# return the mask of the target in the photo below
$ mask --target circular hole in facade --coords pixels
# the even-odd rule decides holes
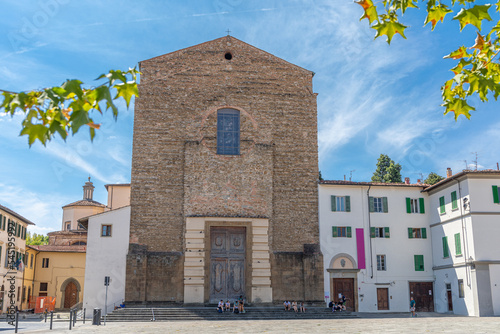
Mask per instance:
[[[233,56],[232,55],[230,52],[226,52],[224,56],[226,60],[231,60]]]

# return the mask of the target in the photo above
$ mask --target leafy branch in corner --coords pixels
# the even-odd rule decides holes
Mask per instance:
[[[22,129],[19,135],[27,135],[29,146],[38,140],[44,145],[58,134],[65,141],[70,132],[73,136],[84,125],[88,126],[92,141],[101,124],[96,124],[91,117],[92,111],[98,111],[101,115],[110,108],[116,121],[118,114],[118,109],[114,102],[118,99],[124,98],[128,109],[132,97],[138,96],[137,77],[139,71],[132,67],[129,71],[110,70],[109,73],[100,75],[96,80],[106,80],[102,84],[94,88],[82,88],[83,83],[78,79],[67,80],[61,85],[43,89],[17,93],[1,90],[3,99],[0,105],[0,110],[13,116],[17,112],[22,112],[25,116],[22,122]]]
[[[476,110],[467,101],[472,96],[478,96],[482,102],[487,102],[490,95],[496,100],[500,94],[500,62],[498,58],[500,51],[500,0],[495,3],[496,8],[493,13],[496,23],[489,31],[482,31],[482,21],[494,21],[490,14],[491,4],[476,4],[480,1],[472,0],[421,0],[425,5],[427,13],[424,26],[430,23],[433,31],[438,22],[442,22],[447,14],[454,13],[453,19],[459,22],[461,32],[467,25],[476,28],[477,36],[474,43],[469,48],[463,45],[443,58],[457,60],[457,65],[451,69],[454,75],[451,79],[445,82],[441,89],[445,114],[453,112],[456,121],[461,114],[470,120],[470,112]],[[407,26],[400,22],[400,18],[409,8],[417,8],[418,0],[383,0],[375,4],[370,0],[359,0],[355,2],[362,6],[364,13],[360,19],[367,19],[371,28],[376,30],[375,38],[385,35],[389,44],[396,33],[406,39],[404,33]]]

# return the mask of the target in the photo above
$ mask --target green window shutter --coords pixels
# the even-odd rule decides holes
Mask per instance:
[[[444,214],[445,212],[445,201],[444,197],[445,196],[439,198],[440,211],[440,214]]]
[[[411,213],[411,200],[410,198],[406,198],[406,209],[407,213]]]
[[[442,237],[443,254],[444,259],[445,258],[449,257],[449,251],[447,237],[445,236],[446,237]]]
[[[346,212],[350,212],[351,211],[350,200],[350,196],[345,196],[345,206]]]
[[[390,228],[388,227],[384,227],[385,237],[386,238],[390,238]]]
[[[336,211],[336,196],[331,196],[331,211],[334,212]]]
[[[456,255],[462,255],[461,248],[461,242],[460,233],[458,233],[454,235],[455,239],[455,247]]]
[[[425,213],[425,209],[424,198],[419,198],[420,213],[423,214]]]
[[[373,197],[369,197],[369,212],[374,212],[374,201]]]
[[[414,255],[415,272],[416,271],[424,271],[424,260],[423,255]]]
[[[456,191],[454,191],[451,193],[452,209],[453,210],[454,210],[458,209],[457,200],[457,195]]]
[[[498,188],[498,186],[492,186],[493,195],[493,199],[494,203],[500,203]]]
[[[332,237],[334,237],[334,238],[338,236],[338,231],[337,226],[333,226],[332,229]]]
[[[0,229],[4,230],[3,226],[2,228],[3,224],[2,226],[3,218],[3,217],[0,213]]]
[[[427,238],[426,229],[427,228],[422,228],[421,231],[421,235],[423,239],[426,239]]]
[[[413,238],[413,228],[408,228],[408,238],[411,238],[409,239]]]
[[[350,237],[351,239],[352,235],[351,227],[346,227],[346,235],[349,239]]]
[[[370,227],[370,236],[371,238],[375,238],[375,227]]]
[[[387,197],[384,197],[382,198],[383,202],[383,212],[386,213],[388,212],[388,202]]]

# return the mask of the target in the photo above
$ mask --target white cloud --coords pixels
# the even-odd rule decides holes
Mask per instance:
[[[42,234],[61,229],[62,210],[61,207],[65,204],[67,204],[65,198],[57,194],[52,194],[35,193],[29,190],[23,189],[20,185],[9,183],[0,183],[0,197],[3,205],[33,222],[37,226],[29,226],[28,231],[34,233]]]

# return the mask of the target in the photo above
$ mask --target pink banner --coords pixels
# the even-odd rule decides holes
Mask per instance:
[[[365,252],[364,234],[362,228],[358,228],[357,227],[356,232],[357,253],[358,269],[366,269]]]

